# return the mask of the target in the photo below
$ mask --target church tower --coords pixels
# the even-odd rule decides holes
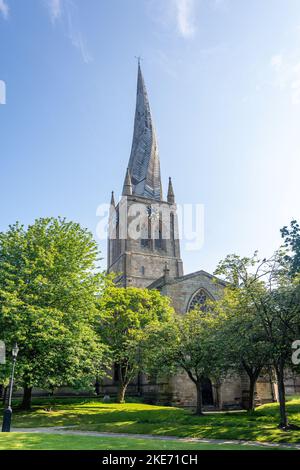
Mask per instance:
[[[108,258],[108,272],[113,272],[119,274],[117,280],[124,286],[146,287],[167,273],[170,278],[175,278],[183,275],[183,270],[180,252],[177,215],[174,192],[170,177],[167,200],[163,200],[159,155],[156,135],[144,80],[139,61],[138,67],[137,92],[133,139],[131,153],[123,187],[122,196],[119,203],[115,203],[114,194],[112,196],[109,219]]]

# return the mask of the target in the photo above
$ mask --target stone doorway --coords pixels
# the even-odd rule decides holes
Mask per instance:
[[[212,406],[214,405],[213,390],[212,384],[210,379],[208,378],[203,378],[201,382],[202,386],[202,400],[203,406]]]

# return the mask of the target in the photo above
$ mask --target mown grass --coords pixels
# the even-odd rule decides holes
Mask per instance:
[[[32,411],[28,412],[14,411],[13,426],[17,428],[32,427],[73,426],[74,429],[107,432],[137,434],[151,434],[161,436],[172,436],[217,439],[248,440],[255,441],[284,442],[293,443],[300,442],[300,432],[296,430],[285,432],[278,429],[279,414],[278,405],[274,403],[261,406],[252,415],[245,412],[209,413],[200,417],[193,415],[191,411],[172,407],[154,406],[141,403],[128,403],[124,404],[106,403],[93,399],[75,399],[71,400],[41,400],[34,403]],[[292,423],[300,426],[300,397],[295,397],[287,403],[289,418]]]
[[[151,439],[116,438],[84,436],[45,434],[9,433],[11,434],[0,434],[0,450],[164,450],[168,451],[173,450],[264,450],[273,450],[275,448],[244,445],[224,444],[214,444],[166,441]]]

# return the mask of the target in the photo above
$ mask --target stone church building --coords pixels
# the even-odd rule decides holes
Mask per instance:
[[[143,75],[139,63],[138,70],[136,106],[132,147],[120,202],[116,204],[112,193],[108,243],[108,272],[116,272],[118,283],[126,287],[131,286],[157,289],[164,295],[168,296],[177,313],[184,314],[196,306],[203,306],[207,299],[219,299],[226,284],[203,270],[185,275],[181,258],[177,214],[174,191],[171,178],[169,179],[167,197],[163,196],[158,147],[156,135]],[[193,406],[197,400],[195,386],[185,374],[179,374],[174,377],[152,382],[141,374],[129,388],[132,394],[139,394],[152,402],[169,403],[188,406]],[[203,382],[203,402],[207,407],[226,408],[243,406],[247,398],[247,376],[226,379],[221,385],[213,382],[208,376]],[[274,400],[276,396],[276,388],[269,377],[259,379],[257,386],[257,401],[261,403]],[[127,229],[134,221],[137,206],[144,216],[135,227],[140,236],[130,236]],[[110,379],[106,379],[104,389],[107,394],[114,393],[118,379],[115,371]],[[291,381],[291,393],[294,385]],[[167,236],[162,236],[165,229]]]

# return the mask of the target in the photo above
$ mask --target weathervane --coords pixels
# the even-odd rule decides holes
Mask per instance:
[[[140,62],[145,59],[142,58],[139,54],[139,56],[135,56],[135,60],[136,58],[138,62],[138,65],[140,65]]]

